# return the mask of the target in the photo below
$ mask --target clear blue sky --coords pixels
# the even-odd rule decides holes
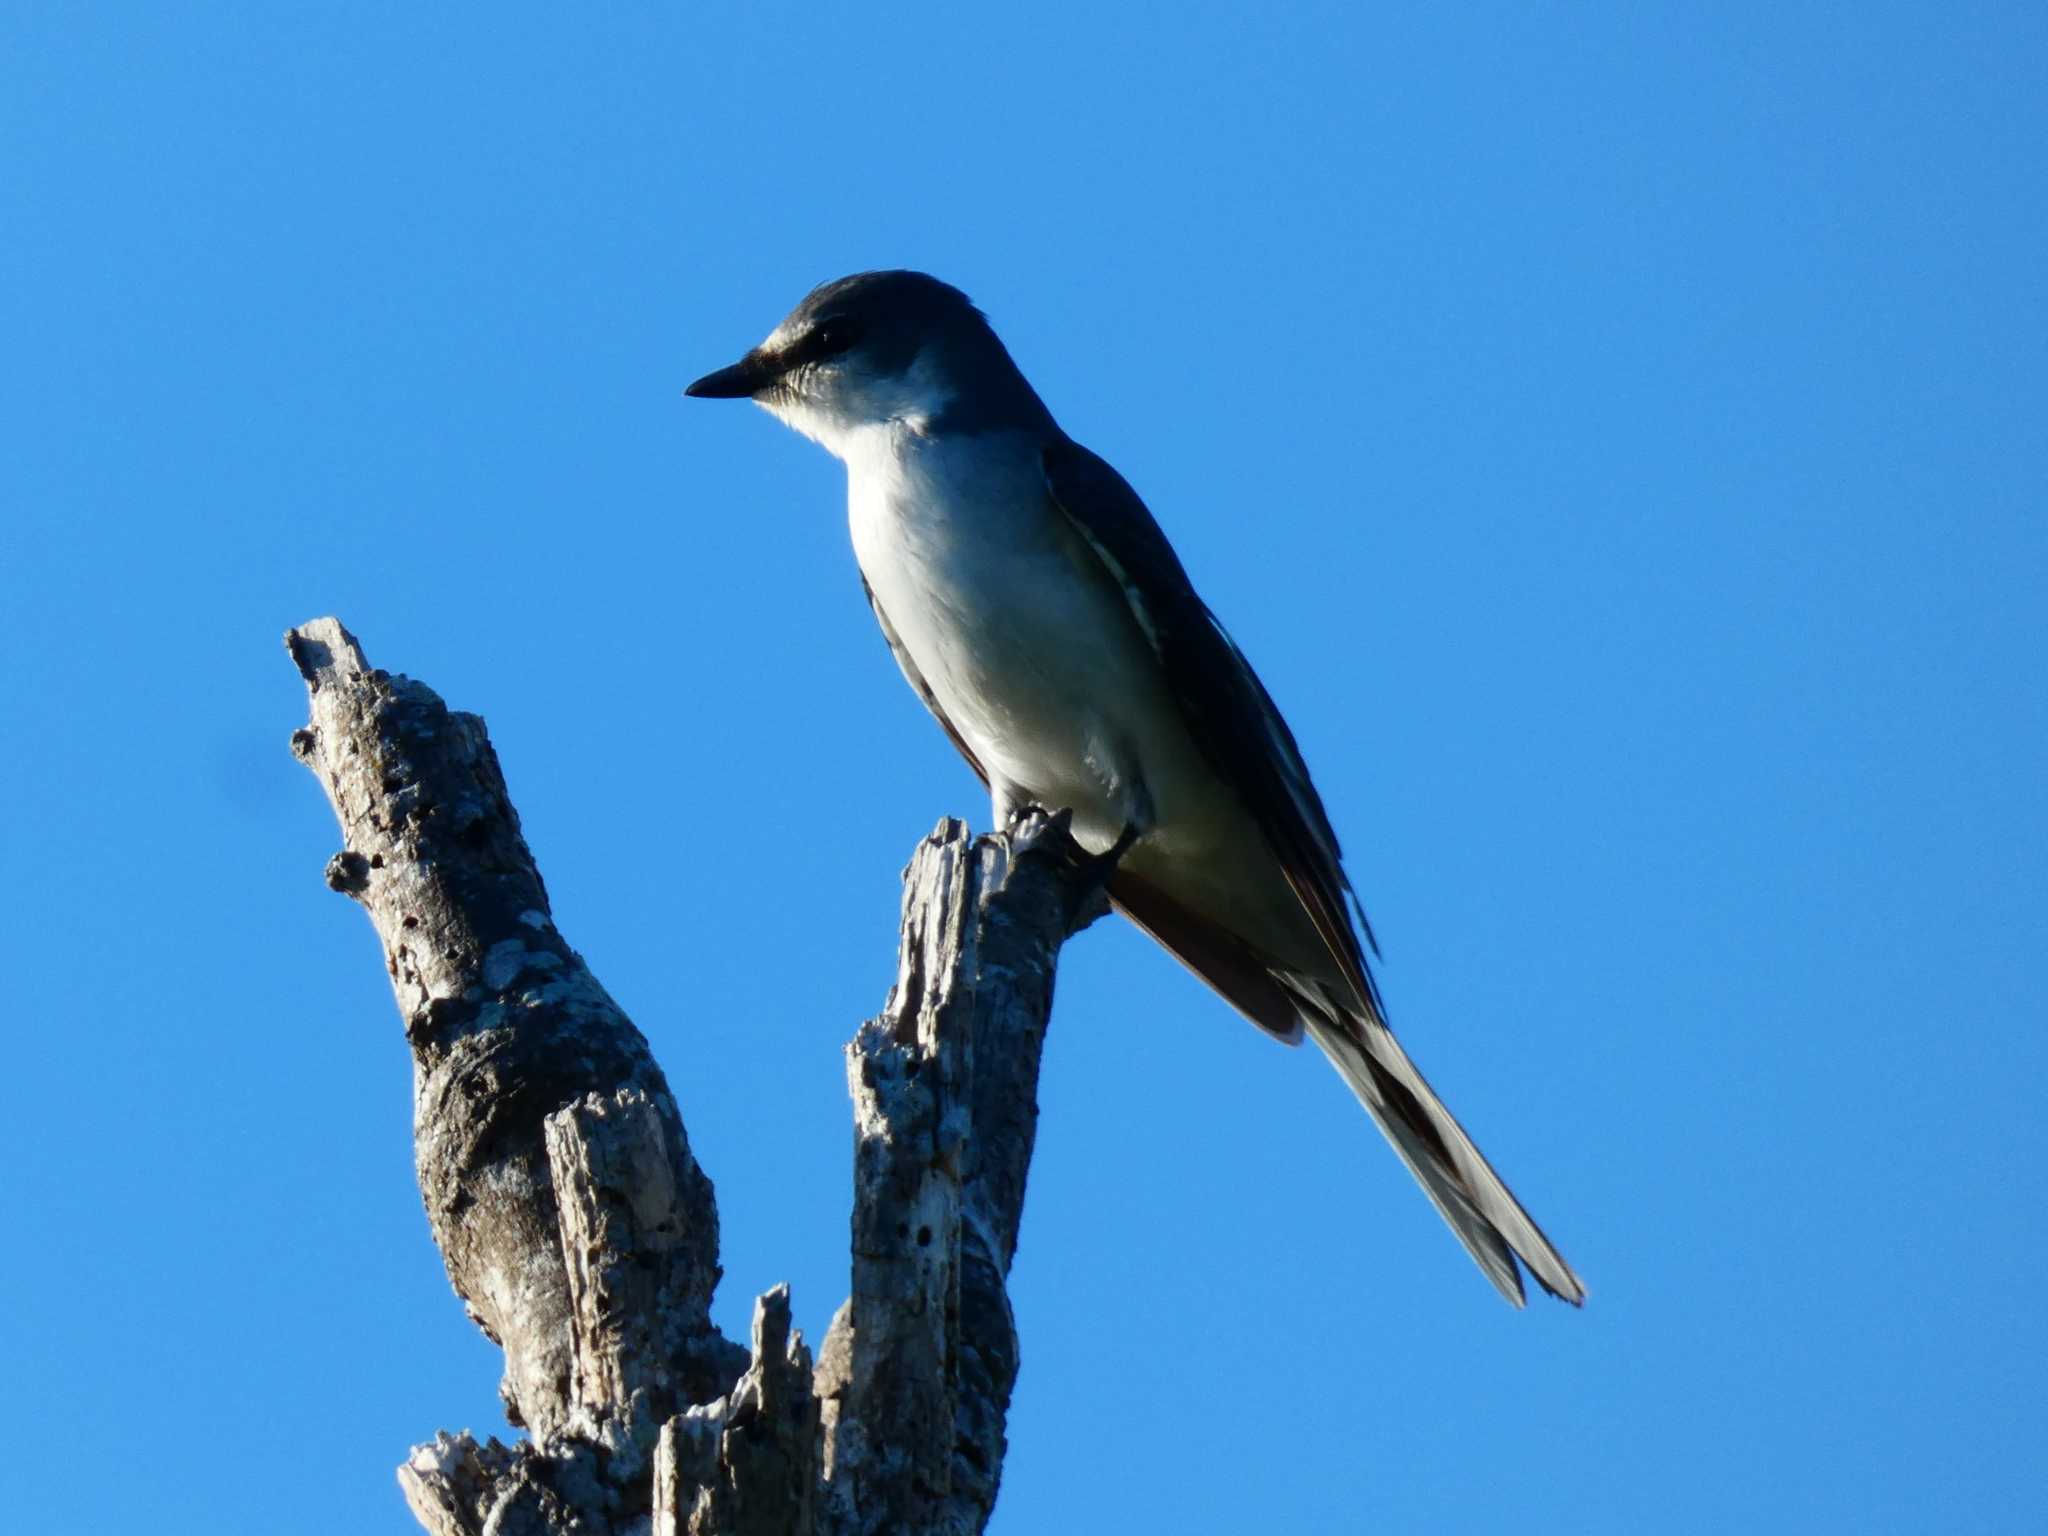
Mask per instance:
[[[406,1532],[391,1467],[437,1427],[498,1428],[495,1358],[450,1295],[411,1185],[407,1055],[367,923],[319,880],[337,829],[285,740],[305,710],[278,633],[325,612],[490,724],[564,928],[654,1041],[723,1204],[728,1328],[781,1279],[814,1338],[845,1291],[849,1123],[839,1048],[890,981],[898,868],[940,814],[986,818],[978,787],[896,676],[858,592],[834,463],[757,412],[681,399],[819,280],[876,264],[926,267],[978,297],[1066,427],[1130,475],[1292,718],[1385,945],[1390,1006],[1419,1059],[1591,1284],[1588,1309],[1501,1307],[1325,1066],[1263,1040],[1133,932],[1103,924],[1068,952],[1015,1293],[1025,1349],[999,1532],[2039,1530],[2043,1230],[2048,589],[2048,26],[2038,5],[1007,7],[56,6],[16,0],[0,12],[0,791],[9,1064],[0,1078],[0,1438],[30,1456],[6,1517],[18,1531]]]

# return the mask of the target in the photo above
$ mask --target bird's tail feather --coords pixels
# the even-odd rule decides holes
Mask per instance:
[[[1373,1010],[1368,996],[1354,1000],[1331,982],[1306,977],[1275,965],[1227,929],[1123,868],[1112,879],[1111,890],[1118,907],[1245,1016],[1284,1042],[1297,1043],[1305,1029],[1335,1066],[1476,1262],[1511,1304],[1524,1302],[1518,1258],[1548,1292],[1576,1305],[1583,1302],[1586,1288],[1500,1179]]]
[[[1507,1300],[1519,1307],[1524,1299],[1517,1258],[1547,1292],[1575,1305],[1584,1303],[1585,1287],[1427,1083],[1389,1029],[1378,1020],[1307,1005],[1301,1012],[1307,1032],[1351,1088],[1461,1242]]]

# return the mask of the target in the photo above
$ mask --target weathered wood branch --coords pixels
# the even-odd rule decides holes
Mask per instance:
[[[674,1099],[643,1038],[559,934],[481,720],[449,710],[427,686],[371,668],[340,623],[324,618],[287,633],[286,644],[310,691],[312,720],[292,744],[326,789],[345,836],[326,878],[365,907],[380,938],[413,1055],[416,1162],[432,1233],[470,1317],[506,1352],[501,1398],[530,1439],[515,1446],[444,1433],[413,1451],[398,1473],[414,1515],[436,1536],[531,1533],[973,1533],[987,1523],[999,1482],[1019,1348],[1004,1283],[1014,1255],[1036,1125],[1035,1090],[1060,944],[1100,906],[1062,819],[1028,812],[1004,834],[977,839],[948,819],[919,847],[906,874],[899,974],[886,1008],[846,1048],[856,1127],[852,1287],[813,1366],[781,1287],[757,1300],[749,1349],[726,1340],[708,1320],[719,1271],[714,1190],[692,1156]]]

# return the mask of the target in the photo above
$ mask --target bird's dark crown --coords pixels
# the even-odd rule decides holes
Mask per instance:
[[[935,342],[979,350],[996,339],[984,316],[960,290],[924,273],[901,269],[861,272],[819,285],[797,305],[778,329],[792,349],[826,355],[859,347],[878,370],[893,373],[908,367],[919,351]]]

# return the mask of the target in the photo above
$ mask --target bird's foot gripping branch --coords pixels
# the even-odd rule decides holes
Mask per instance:
[[[1026,812],[1004,834],[975,839],[949,819],[919,846],[906,874],[898,978],[884,1010],[845,1049],[856,1120],[851,1290],[813,1363],[781,1287],[757,1299],[747,1348],[720,1335],[708,1313],[719,1270],[714,1190],[692,1155],[674,1097],[644,1038],[559,933],[481,720],[449,710],[426,685],[370,668],[353,636],[328,618],[288,632],[285,643],[309,690],[312,719],[291,744],[325,789],[344,834],[326,878],[366,910],[379,936],[414,1060],[416,1165],[433,1236],[469,1316],[505,1351],[505,1411],[530,1437],[515,1446],[446,1432],[415,1448],[398,1473],[413,1513],[431,1533],[894,1533],[979,1531],[993,1506],[1005,1450],[1004,1423],[1019,1356],[1005,1285],[1016,1242],[1036,1124],[1035,1090],[1059,949],[1085,899],[1083,866],[1061,821]],[[689,999],[679,997],[671,1035],[687,1039]]]

